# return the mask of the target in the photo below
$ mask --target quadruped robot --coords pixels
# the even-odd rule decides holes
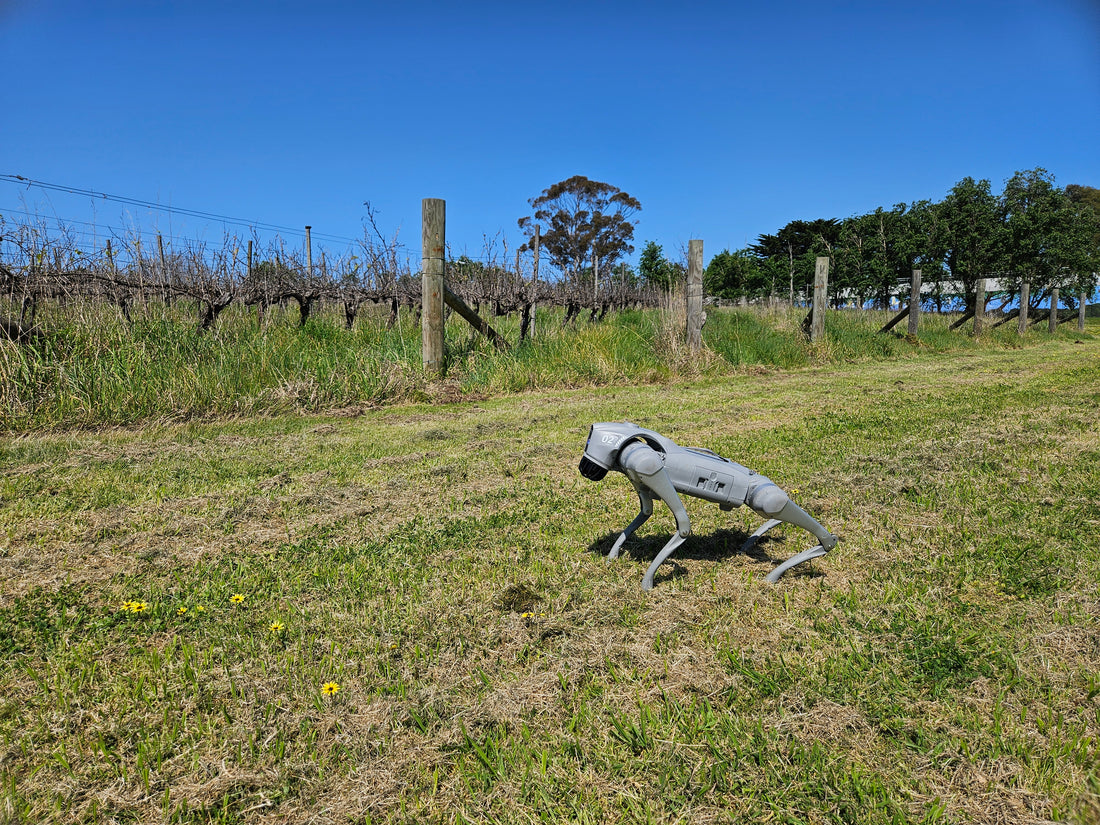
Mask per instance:
[[[706,449],[683,447],[656,432],[625,422],[593,423],[579,467],[580,472],[587,480],[600,481],[612,470],[625,474],[639,495],[640,512],[618,537],[608,556],[608,561],[616,559],[623,544],[652,515],[654,497],[664,500],[675,517],[677,530],[654,559],[643,578],[642,590],[652,590],[656,570],[684,541],[691,531],[690,519],[678,494],[689,495],[719,504],[721,510],[729,511],[744,504],[768,520],[750,536],[742,549],[747,549],[769,530],[782,523],[789,523],[805,529],[816,537],[819,544],[790,558],[775,568],[766,578],[772,584],[793,567],[824,555],[837,544],[838,538],[791,500],[788,494],[764,476]]]

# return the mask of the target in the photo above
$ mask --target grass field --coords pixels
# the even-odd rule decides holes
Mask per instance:
[[[555,389],[439,406],[408,405],[335,414],[248,416],[99,429],[26,431],[0,441],[0,822],[553,822],[1019,823],[1100,821],[1100,342],[1092,335],[1049,339],[1022,349],[979,347],[943,356],[929,346],[900,360],[835,360],[824,366],[711,375],[656,386]],[[593,485],[575,471],[590,422],[626,418],[766,472],[843,540],[835,551],[769,586],[763,578],[777,561],[809,545],[808,536],[786,527],[747,556],[737,550],[760,519],[688,500],[695,533],[660,571],[653,592],[640,591],[641,575],[673,527],[663,504],[612,566],[601,559],[638,506],[628,482],[617,474]]]

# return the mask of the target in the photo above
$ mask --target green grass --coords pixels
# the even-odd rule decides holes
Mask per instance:
[[[871,312],[828,312],[825,341],[811,345],[800,330],[805,310],[776,311],[711,309],[704,331],[705,353],[697,358],[684,351],[682,327],[672,320],[674,313],[651,311],[614,312],[599,324],[583,320],[563,329],[559,312],[541,311],[535,339],[500,353],[456,315],[447,322],[446,375],[426,376],[421,368],[420,327],[404,309],[396,325],[388,327],[388,309],[368,305],[351,331],[335,310],[321,308],[299,329],[296,311],[271,310],[262,329],[251,311],[235,305],[224,312],[211,333],[197,332],[194,308],[181,303],[169,309],[159,304],[133,308],[131,323],[107,305],[72,304],[43,306],[37,320],[49,334],[34,348],[0,340],[0,430],[7,432],[157,422],[167,423],[199,418],[316,412],[433,400],[451,401],[537,390],[636,383],[659,384],[687,378],[728,376],[749,369],[798,368],[856,360],[911,357],[929,350],[944,352],[1030,345],[1051,339],[1046,331],[1034,330],[1022,339],[1008,326],[975,340],[965,332],[948,332],[949,318],[926,314],[916,339],[876,332],[888,314]],[[507,339],[518,342],[518,318],[490,318]],[[1080,335],[1066,324],[1055,338],[1071,341]]]
[[[862,357],[766,375],[711,372],[659,385],[555,388],[449,405],[412,404],[325,415],[251,416],[82,431],[30,431],[0,442],[0,821],[5,822],[845,822],[1096,822],[1100,816],[1100,426],[1100,351],[1096,342],[1036,338],[1024,349],[993,342],[944,357],[928,346],[889,360]],[[737,550],[760,519],[688,500],[695,533],[660,571],[653,592],[640,591],[642,573],[673,527],[663,505],[612,566],[601,559],[638,504],[625,478],[588,483],[575,470],[590,422],[626,418],[764,471],[843,539],[836,550],[769,587],[763,580],[773,563],[807,546],[807,536],[787,527],[748,556]],[[577,332],[594,349],[615,333],[609,325]],[[119,609],[127,599],[147,604],[142,612]]]

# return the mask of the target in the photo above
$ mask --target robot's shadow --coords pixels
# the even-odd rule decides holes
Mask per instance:
[[[691,534],[677,550],[667,564],[671,563],[672,568],[664,577],[671,578],[686,575],[686,571],[676,560],[722,561],[741,556],[763,565],[769,570],[790,556],[790,544],[785,536],[769,534],[754,538],[746,531],[722,528],[708,534]],[[620,561],[627,559],[648,564],[657,556],[668,540],[669,534],[658,533],[644,536],[633,535],[620,550]],[[594,555],[606,558],[621,532],[615,531],[606,534],[590,544],[588,550]],[[810,569],[803,571],[805,576],[819,576],[824,574]],[[775,555],[769,554],[768,549],[774,549]]]

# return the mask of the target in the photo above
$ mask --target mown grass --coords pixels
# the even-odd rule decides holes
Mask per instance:
[[[388,309],[368,306],[350,331],[334,309],[316,311],[304,328],[297,325],[297,311],[270,310],[262,327],[252,312],[235,305],[222,314],[211,333],[198,332],[194,308],[181,303],[169,308],[159,304],[134,307],[129,322],[114,307],[88,304],[47,305],[37,315],[45,336],[34,347],[0,339],[0,431],[182,421],[194,418],[311,412],[433,400],[449,401],[540,389],[664,382],[686,378],[727,375],[754,368],[795,368],[853,360],[908,357],[925,350],[950,351],[1019,346],[1049,340],[1046,331],[1034,330],[1022,339],[1008,326],[974,340],[965,332],[948,332],[949,317],[926,315],[916,339],[876,333],[888,314],[872,312],[829,312],[826,319],[827,340],[810,346],[801,329],[805,310],[772,311],[711,309],[703,336],[708,349],[702,358],[690,356],[683,348],[682,327],[669,312],[637,311],[614,313],[598,324],[583,319],[563,329],[559,312],[540,312],[534,339],[500,353],[455,315],[447,323],[447,368],[442,380],[421,370],[420,328],[415,317],[403,310],[396,325],[388,326]],[[518,317],[490,319],[510,341],[518,341]],[[1078,335],[1068,324],[1056,337],[1066,341]]]
[[[19,435],[0,446],[0,821],[15,822],[915,822],[1096,822],[1100,816],[1100,427],[1100,350],[1092,337],[1013,349],[985,347],[944,357],[924,348],[904,360],[869,360],[754,375],[709,375],[664,385],[559,389],[443,406],[407,405],[328,416],[291,415]],[[601,559],[638,505],[621,476],[591,485],[575,469],[590,422],[626,418],[765,471],[843,539],[837,550],[770,587],[763,580],[772,564],[807,545],[807,537],[787,528],[747,556],[737,551],[759,518],[687,501],[696,532],[660,571],[654,592],[641,593],[639,579],[673,524],[662,505],[615,565]]]

